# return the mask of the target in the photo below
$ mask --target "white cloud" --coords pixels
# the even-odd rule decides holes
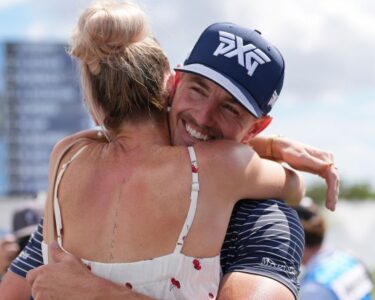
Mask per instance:
[[[4,9],[20,4],[25,3],[31,1],[29,0],[2,0],[0,3],[0,10],[3,9]]]
[[[322,0],[312,1],[303,0],[298,2],[290,0],[282,1],[264,1],[251,1],[248,5],[249,9],[241,11],[239,20],[247,20],[248,26],[259,27],[267,37],[281,49],[286,59],[286,80],[285,89],[297,95],[302,99],[313,99],[328,93],[348,93],[356,89],[362,89],[375,86],[375,5],[369,1],[326,1]],[[229,16],[236,18],[239,5],[235,5],[231,2],[227,2],[226,7]],[[236,4],[242,3],[244,8],[247,1],[235,1]]]
[[[180,63],[204,27],[216,21],[233,21],[251,27],[260,29],[264,35],[280,48],[286,57],[287,67],[287,78],[285,87],[298,95],[304,95],[304,98],[312,98],[322,91],[332,93],[338,90],[345,93],[356,87],[364,88],[375,85],[375,28],[374,24],[375,6],[370,0],[360,1],[318,0],[314,1],[304,0],[299,1],[287,0],[283,1],[267,0],[201,1],[137,0],[150,16],[155,33],[171,58],[173,64]],[[35,22],[45,27],[44,36],[49,38],[53,37],[68,39],[81,10],[92,1],[86,0],[49,1],[41,0],[31,4],[35,17]]]
[[[281,99],[275,108],[274,120],[267,132],[268,133],[278,133],[294,139],[303,141],[307,143],[334,153],[336,162],[339,167],[342,179],[348,181],[367,181],[375,186],[375,161],[372,156],[375,151],[375,137],[373,133],[374,123],[373,117],[375,93],[373,99],[358,101],[354,98],[350,99],[346,98],[339,103],[319,101],[315,103]],[[308,183],[316,179],[311,176],[306,176]]]

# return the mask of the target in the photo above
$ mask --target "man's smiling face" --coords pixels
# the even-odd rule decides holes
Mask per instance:
[[[241,142],[257,121],[257,119],[248,112],[225,90],[213,82],[201,76],[188,73],[180,73],[179,76],[173,100],[169,118],[171,131],[171,140],[174,145],[182,145],[187,146],[199,141],[205,141],[215,139],[228,139]]]

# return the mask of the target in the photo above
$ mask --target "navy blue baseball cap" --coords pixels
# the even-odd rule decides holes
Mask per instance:
[[[185,61],[183,66],[175,68],[175,70],[197,74],[205,77],[221,86],[246,108],[252,115],[258,118],[269,113],[277,99],[281,91],[283,84],[285,66],[283,57],[277,48],[262,37],[259,31],[245,28],[232,23],[216,23],[211,25],[202,33],[194,47]]]

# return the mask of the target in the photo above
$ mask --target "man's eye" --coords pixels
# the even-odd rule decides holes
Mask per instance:
[[[239,115],[239,111],[234,107],[230,105],[223,105],[224,108],[228,111],[232,113],[232,114]]]
[[[195,87],[191,87],[191,90],[201,95],[204,95],[203,90],[201,88]]]

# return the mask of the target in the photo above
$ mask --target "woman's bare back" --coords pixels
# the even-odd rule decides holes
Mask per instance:
[[[130,262],[153,258],[173,252],[190,204],[192,170],[187,148],[183,147],[159,146],[126,149],[119,143],[92,143],[72,163],[66,170],[59,188],[59,196],[64,227],[63,238],[65,249],[85,259],[104,262]],[[210,257],[218,254],[225,234],[232,207],[228,205],[224,206],[219,193],[215,195],[205,187],[205,176],[200,176],[201,189],[199,194],[196,215],[191,230],[187,236],[183,251],[187,255],[198,257]],[[202,175],[208,172],[202,157]]]

